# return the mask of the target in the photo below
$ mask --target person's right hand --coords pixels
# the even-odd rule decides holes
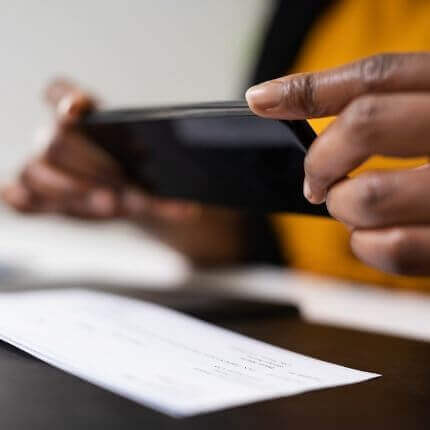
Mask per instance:
[[[408,275],[430,276],[430,164],[428,158],[430,150],[430,52],[409,52],[376,55],[336,68],[314,73],[303,73],[282,77],[259,85],[249,90],[247,96],[250,107],[255,113],[267,118],[298,119],[338,115],[329,127],[314,140],[305,158],[304,196],[312,203],[319,204],[326,201],[329,212],[351,230],[350,244],[353,252],[363,262],[386,272]],[[407,159],[420,158],[422,166],[405,169],[372,170],[356,175],[352,173],[374,155]]]
[[[123,218],[137,221],[163,241],[188,256],[197,263],[209,264],[239,260],[243,252],[242,215],[235,211],[212,207],[207,207],[194,203],[157,198],[148,194],[141,188],[129,182],[118,164],[105,152],[95,145],[74,126],[82,115],[95,107],[95,101],[85,92],[70,82],[63,80],[56,80],[46,89],[46,100],[55,111],[55,122],[52,134],[43,150],[25,165],[19,176],[9,185],[2,190],[2,198],[8,205],[21,212],[30,213],[55,213],[94,220],[101,219]]]

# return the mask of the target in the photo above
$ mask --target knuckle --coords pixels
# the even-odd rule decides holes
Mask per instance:
[[[384,224],[386,211],[384,202],[389,194],[384,177],[378,173],[363,173],[357,178],[350,179],[342,181],[336,184],[329,190],[326,201],[327,207],[329,211],[335,218],[359,228],[366,228],[373,227]]]
[[[284,83],[287,87],[285,93],[289,95],[289,104],[296,106],[299,112],[305,112],[307,116],[312,117],[320,116],[323,111],[322,106],[318,103],[316,95],[316,79],[314,74],[306,73]]]
[[[408,273],[411,269],[411,257],[414,253],[414,241],[412,236],[407,229],[397,228],[390,231],[385,251],[385,257],[390,271],[397,273]]]
[[[385,200],[387,196],[387,189],[385,185],[385,182],[380,174],[374,173],[367,173],[369,174],[364,174],[357,180],[360,185],[357,189],[357,209],[363,214],[368,214],[376,211],[380,208],[381,202]]]
[[[371,95],[360,97],[352,102],[347,109],[344,116],[344,120],[347,132],[349,134],[354,138],[354,142],[359,141],[357,142],[369,145],[374,140],[378,138],[378,115],[380,111],[380,103],[378,97]]]
[[[379,110],[379,105],[377,97],[372,95],[366,95],[358,98],[351,103],[347,110],[347,118],[349,121],[349,125],[354,128],[354,131],[359,132],[364,128],[366,128],[374,122],[375,115],[377,115]]]
[[[359,68],[360,80],[363,87],[364,91],[369,92],[379,89],[385,85],[390,77],[393,70],[398,62],[398,56],[394,54],[379,54],[367,58],[362,61]]]

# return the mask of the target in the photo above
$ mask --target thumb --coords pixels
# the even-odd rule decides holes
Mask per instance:
[[[393,54],[382,54],[365,58],[361,60],[338,67],[315,73],[301,73],[289,75],[254,86],[247,91],[246,96],[250,109],[258,115],[269,118],[284,119],[301,119],[337,115],[354,99],[366,94],[375,93],[426,91],[430,90],[430,77],[428,72],[430,64],[430,53],[426,52],[419,53]]]
[[[52,81],[47,87],[45,91],[45,98],[49,105],[54,108],[54,110],[61,123],[72,123],[85,113],[94,108],[96,103],[94,99],[87,93],[75,84],[67,80],[59,78]]]

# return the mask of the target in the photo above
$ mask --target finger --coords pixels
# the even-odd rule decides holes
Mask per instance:
[[[26,189],[37,195],[47,199],[53,199],[62,200],[77,195],[87,193],[90,189],[94,187],[93,183],[72,175],[53,166],[43,159],[37,159],[27,165],[21,175],[21,182],[25,185]]]
[[[116,192],[107,188],[103,188],[99,185],[79,178],[56,168],[45,161],[39,159],[29,164],[23,172],[20,179],[22,185],[25,189],[26,193],[31,197],[31,209],[35,211],[62,213],[87,218],[105,218],[118,216],[119,210],[119,198]]]
[[[24,183],[19,182],[3,187],[0,191],[0,196],[4,201],[7,204],[17,211],[27,213],[56,213],[70,215],[76,217],[91,219],[100,219],[113,218],[120,215],[120,209],[119,196],[111,190],[100,188],[95,188],[86,193],[65,195],[57,198],[47,197],[46,195],[38,194],[29,189]]]
[[[115,218],[121,215],[120,208],[121,203],[119,194],[111,189],[101,188],[92,189],[88,194],[78,195],[65,200],[62,207],[62,213],[69,215],[93,219],[108,219]]]
[[[430,223],[430,200],[427,186],[430,182],[430,164],[423,167],[409,170],[367,172],[355,178],[342,181],[332,187],[327,195],[327,206],[331,214],[337,219],[356,228],[374,228],[395,225],[420,224]]]
[[[124,182],[124,177],[120,167],[116,161],[106,152],[99,148],[78,131],[59,129],[54,135],[44,156],[48,162],[58,168],[91,181],[106,185],[117,186]]]
[[[4,187],[0,190],[0,196],[4,202],[16,210],[22,212],[32,212],[37,210],[38,206],[32,193],[21,183],[17,182],[18,183],[11,184]]]
[[[259,116],[282,119],[294,119],[318,117],[338,114],[342,109],[354,99],[361,95],[378,92],[417,91],[430,89],[430,76],[428,72],[430,65],[430,52],[403,54],[386,54],[373,56],[344,66],[317,73],[306,73],[290,75],[252,87],[247,91],[246,96],[250,108]]]
[[[50,164],[44,159],[36,159],[27,166],[22,173],[20,179],[21,184],[25,187],[26,192],[32,196],[34,210],[49,212],[59,212],[84,217],[110,217],[117,216],[119,212],[119,197],[116,191],[103,187],[99,182],[92,182],[75,175],[73,175]]]
[[[194,221],[200,216],[201,208],[199,204],[192,203],[159,198],[151,196],[139,189],[131,187],[127,187],[122,191],[121,206],[121,213],[126,216],[131,217],[142,217],[156,219],[163,221],[176,223]]]
[[[138,218],[142,216],[147,212],[150,198],[145,193],[138,189],[130,187],[125,187],[122,191],[120,197],[120,210],[122,215],[126,217],[134,218]]]
[[[70,196],[66,199],[60,200],[50,199],[35,195],[35,202],[31,208],[31,212],[67,215],[85,219],[107,219],[119,217],[118,206],[118,197],[110,190],[100,189],[96,189],[87,194],[83,194],[76,196]]]
[[[64,205],[60,201],[52,199],[44,199],[43,196],[39,196],[26,186],[21,180],[2,188],[0,191],[0,196],[4,202],[17,211],[25,213],[39,213],[43,212],[54,213],[61,212]]]
[[[386,272],[408,275],[430,275],[430,226],[407,226],[373,230],[354,230],[351,236],[351,247],[353,252],[360,260],[369,265]]]
[[[45,97],[49,104],[53,107],[61,122],[67,124],[72,123],[83,114],[87,112],[95,107],[95,100],[88,94],[72,82],[64,79],[57,79],[49,84],[45,92]]]
[[[85,194],[71,195],[66,198],[60,199],[51,199],[38,196],[39,200],[37,210],[38,212],[55,213],[86,219],[110,219],[120,217],[120,209],[119,197],[117,193],[109,189],[99,188],[95,188]]]
[[[352,102],[332,124],[315,141],[311,147],[305,159],[307,198],[314,203],[319,203],[324,200],[328,187],[344,177],[374,154],[399,157],[411,157],[422,156],[430,153],[430,94],[425,94],[403,93],[405,94],[369,96],[359,98]]]

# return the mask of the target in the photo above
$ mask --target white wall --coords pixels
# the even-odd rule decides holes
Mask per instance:
[[[48,120],[40,102],[40,94],[44,84],[50,77],[64,74],[75,78],[97,94],[109,105],[129,105],[238,98],[254,56],[261,32],[272,7],[272,0],[32,0],[0,0],[0,180],[4,180],[32,148],[32,135],[36,125]]]

